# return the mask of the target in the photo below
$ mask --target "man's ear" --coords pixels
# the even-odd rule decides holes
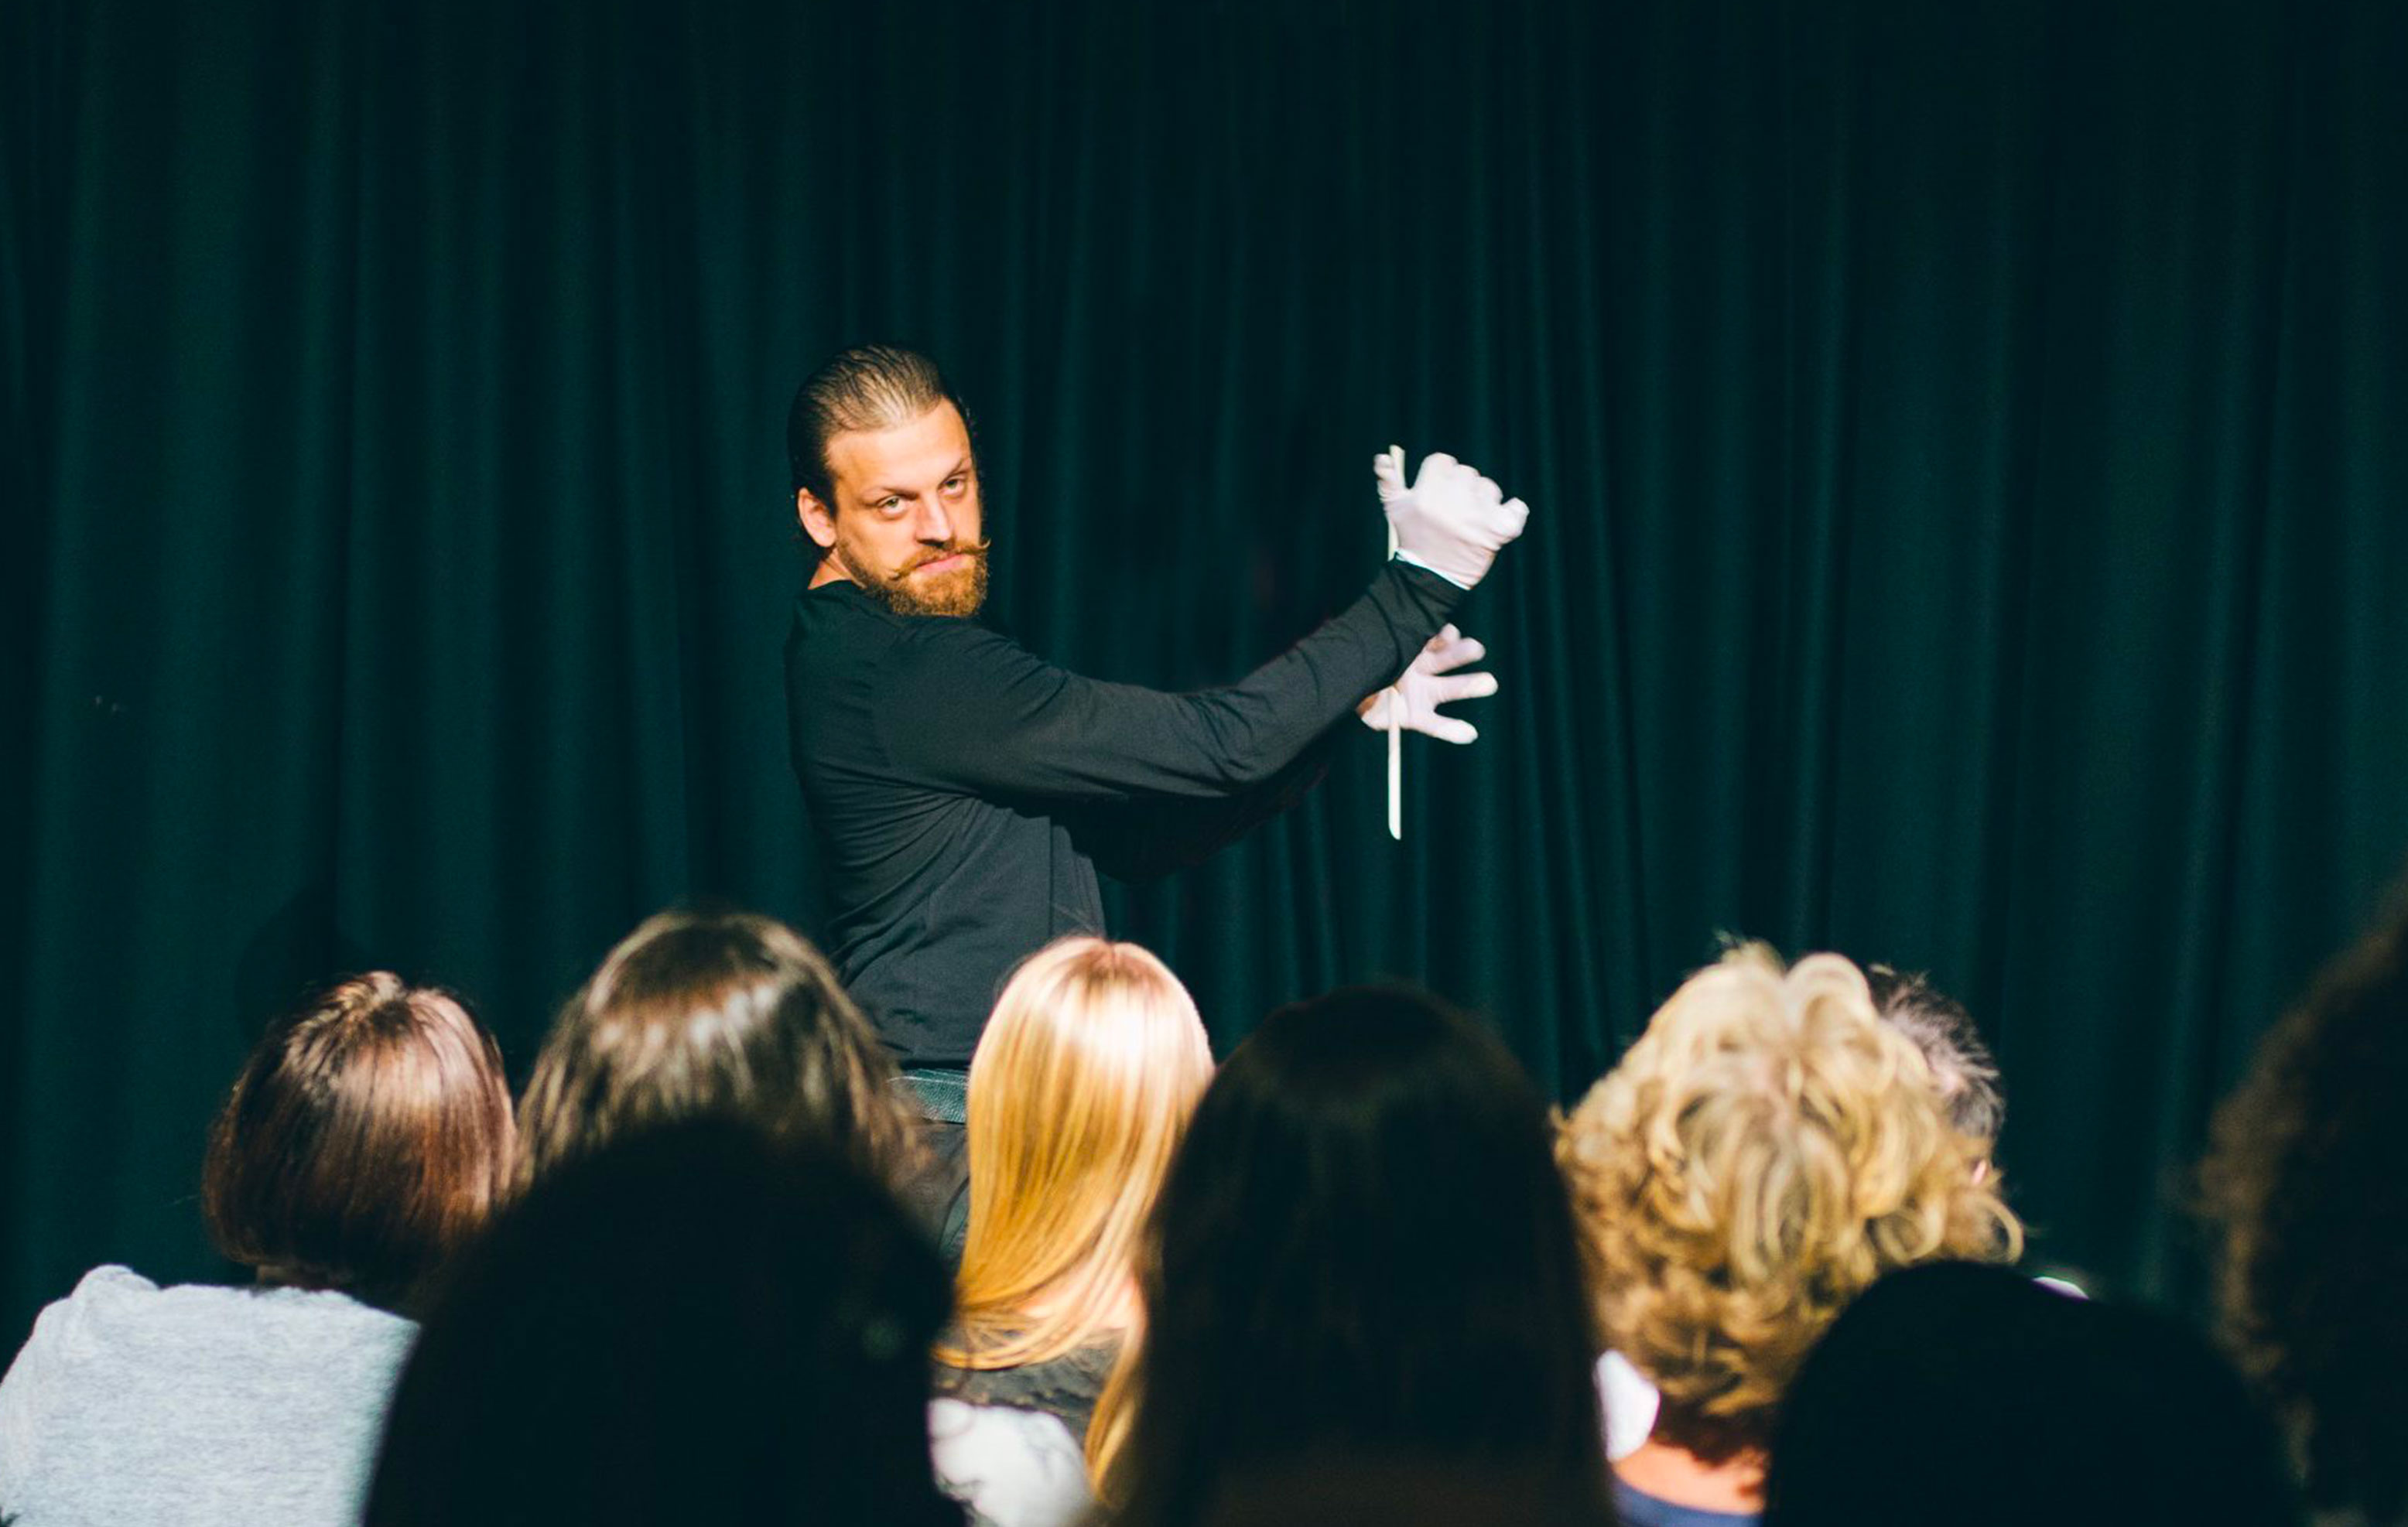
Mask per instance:
[[[836,529],[831,512],[809,488],[803,488],[796,491],[796,501],[798,520],[806,535],[824,551],[832,548],[836,540]]]

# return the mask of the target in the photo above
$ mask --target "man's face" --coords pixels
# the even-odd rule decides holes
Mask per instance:
[[[847,578],[890,607],[906,614],[968,616],[981,608],[987,586],[987,567],[979,482],[965,422],[952,402],[941,401],[917,419],[888,429],[841,433],[829,439],[826,455],[835,504],[824,504],[808,488],[797,492],[798,515],[805,531],[828,555],[814,583]]]

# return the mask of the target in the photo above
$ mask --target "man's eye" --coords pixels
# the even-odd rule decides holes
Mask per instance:
[[[902,504],[899,496],[890,496],[878,502],[875,507],[882,512],[890,514],[897,511]]]
[[[957,493],[963,490],[966,485],[966,478],[957,476],[946,480],[942,487],[947,492]]]

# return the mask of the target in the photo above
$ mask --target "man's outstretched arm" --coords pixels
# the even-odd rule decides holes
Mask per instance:
[[[1053,802],[1108,804],[1153,798],[1202,799],[1242,793],[1268,782],[1365,699],[1393,682],[1444,623],[1465,591],[1422,566],[1394,561],[1381,569],[1363,597],[1297,644],[1233,685],[1184,694],[1087,678],[1038,658],[997,634],[968,624],[933,624],[919,636],[890,677],[893,688],[882,711],[882,734],[895,760],[924,778],[975,793]]]
[[[1392,560],[1354,605],[1286,652],[1231,686],[1181,695],[1087,679],[1037,658],[994,633],[970,625],[932,624],[903,652],[881,727],[892,756],[924,778],[981,793],[1082,804],[1228,796],[1259,788],[1289,765],[1311,742],[1412,664],[1462,595],[1484,578],[1498,550],[1521,535],[1528,510],[1477,470],[1440,452],[1427,456],[1410,485],[1402,478],[1402,450],[1392,448],[1374,466],[1391,533]]]

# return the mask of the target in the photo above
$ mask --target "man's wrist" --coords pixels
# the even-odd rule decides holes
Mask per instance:
[[[1406,549],[1400,548],[1391,553],[1393,559],[1427,571],[1443,579],[1457,589],[1468,592],[1472,586],[1462,581]]]

